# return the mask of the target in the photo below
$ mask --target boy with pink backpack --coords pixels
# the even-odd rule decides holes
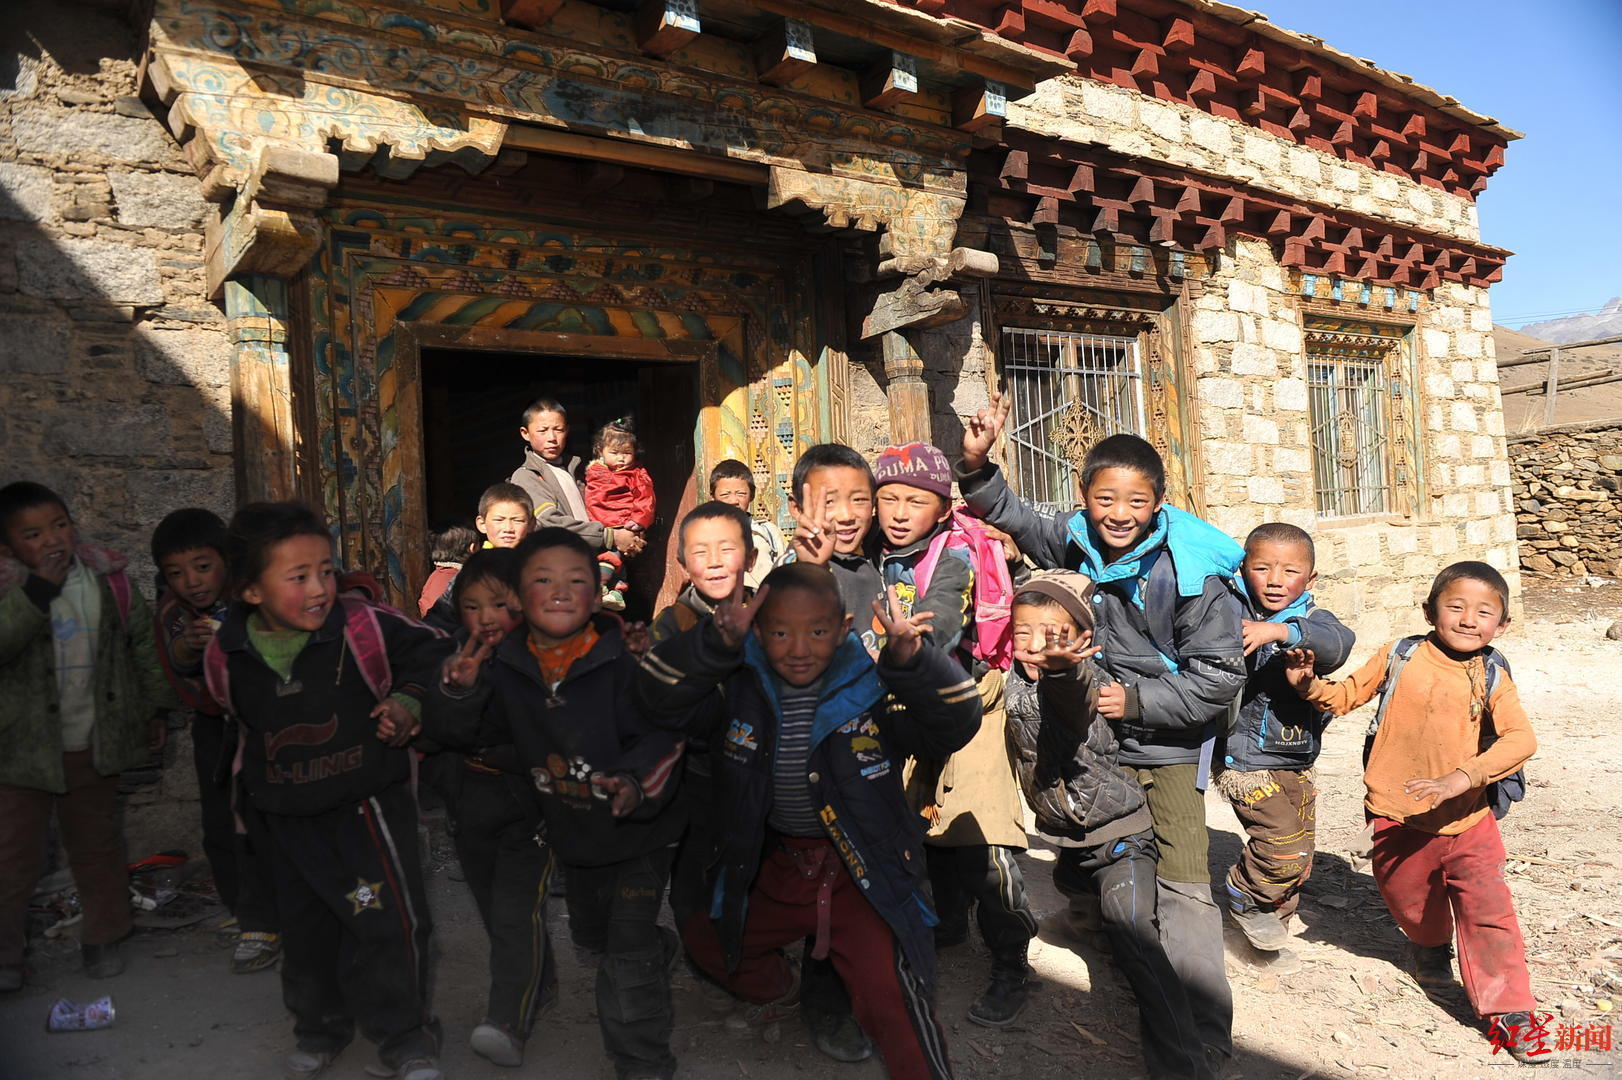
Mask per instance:
[[[875,463],[877,517],[881,536],[880,568],[883,585],[893,586],[905,614],[925,626],[937,645],[955,657],[978,681],[984,717],[973,741],[943,760],[914,759],[907,772],[908,800],[929,825],[924,847],[940,922],[935,931],[937,949],[967,943],[971,904],[992,959],[991,984],[969,1007],[968,1019],[983,1026],[1002,1027],[1012,1023],[1024,1009],[1029,993],[1028,947],[1036,929],[1015,855],[1027,847],[1021,799],[1003,705],[1003,676],[1010,660],[1012,583],[1004,547],[980,521],[951,506],[951,469],[940,449],[920,442],[886,448]]]

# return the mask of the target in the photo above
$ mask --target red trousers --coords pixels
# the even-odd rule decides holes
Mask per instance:
[[[126,857],[117,804],[117,776],[102,777],[95,768],[91,749],[63,754],[67,794],[61,795],[30,788],[0,785],[0,964],[22,964],[26,940],[28,901],[42,872],[49,819],[54,808],[83,912],[82,943],[89,945],[112,944],[127,935],[132,928]]]
[[[850,994],[856,1019],[877,1046],[891,1080],[951,1080],[946,1044],[927,989],[904,962],[891,929],[854,882],[832,845],[825,840],[786,838],[765,857],[750,892],[739,966],[728,972],[722,943],[712,920],[702,913],[691,917],[683,928],[684,944],[695,963],[739,998],[761,1004],[781,999],[794,986],[794,973],[782,948],[818,934],[819,915],[823,922],[831,961]]]
[[[1455,837],[1431,834],[1382,817],[1374,818],[1372,871],[1390,912],[1409,939],[1419,946],[1442,946],[1457,938],[1457,954],[1464,987],[1478,1017],[1534,1010],[1523,940],[1504,872],[1506,856],[1496,820],[1489,814],[1474,826]]]

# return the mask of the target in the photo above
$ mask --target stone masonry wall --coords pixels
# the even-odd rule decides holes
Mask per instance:
[[[207,208],[173,138],[136,96],[136,39],[118,4],[111,8],[33,0],[10,22],[28,34],[4,40],[0,74],[0,447],[0,484],[26,478],[50,485],[67,499],[86,541],[116,548],[131,556],[131,580],[150,598],[153,590],[148,538],[155,523],[171,509],[198,504],[228,515],[232,502],[229,355],[222,312],[205,300],[202,225]],[[127,825],[130,847],[137,855],[174,846],[198,852],[196,795],[187,734],[175,731],[161,783],[140,788],[130,797]]]
[[[1528,571],[1576,576],[1595,575],[1622,578],[1622,446],[1622,427],[1614,425],[1594,429],[1550,432],[1518,438],[1509,445],[1522,568]]]

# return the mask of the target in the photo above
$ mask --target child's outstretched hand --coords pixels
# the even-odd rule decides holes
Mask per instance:
[[[639,621],[624,624],[622,634],[625,650],[633,656],[639,659],[646,654],[651,647],[651,637],[646,623]]]
[[[798,505],[790,508],[796,524],[791,544],[797,561],[818,565],[825,565],[833,555],[836,541],[835,526],[825,486],[813,490],[808,482],[803,488]]]
[[[442,670],[442,680],[445,685],[461,690],[471,690],[477,683],[482,666],[497,644],[494,640],[481,640],[476,636],[470,636],[466,644],[446,661]]]
[[[1011,399],[1006,397],[999,391],[993,390],[991,394],[989,408],[979,410],[973,417],[968,418],[963,437],[961,459],[965,469],[972,471],[984,466],[989,457],[989,453],[1008,417],[1011,407]]]
[[[898,666],[907,666],[917,656],[923,644],[923,633],[929,629],[934,616],[932,612],[914,612],[909,616],[904,614],[894,584],[887,586],[888,614],[876,599],[872,603],[872,608],[886,634],[885,650],[890,654],[890,662]]]
[[[381,702],[371,711],[370,716],[379,720],[376,737],[387,744],[396,747],[403,746],[420,732],[420,725],[403,704],[391,697]]]
[[[642,533],[629,529],[614,529],[614,545],[616,550],[627,558],[635,557],[643,551],[646,545],[646,538]]]
[[[744,586],[740,575],[732,595],[717,606],[712,616],[713,623],[728,648],[736,649],[741,647],[769,592],[769,587],[764,586],[751,597],[746,599]]]
[[[1269,642],[1284,642],[1288,637],[1289,630],[1285,623],[1247,620],[1242,620],[1242,637],[1244,648],[1244,655],[1249,656],[1262,645]]]
[[[1404,789],[1416,802],[1432,799],[1430,808],[1467,792],[1472,786],[1468,776],[1461,770],[1456,769],[1444,776],[1432,778],[1413,778],[1404,783]]]
[[[203,616],[189,622],[181,636],[181,641],[193,655],[202,655],[219,627],[219,622],[211,617]]]
[[[1042,650],[1014,650],[1013,657],[1018,661],[1048,672],[1065,672],[1101,651],[1101,646],[1092,646],[1092,631],[1083,630],[1073,636],[1069,628],[1065,627],[1046,639]]]
[[[591,782],[596,798],[607,800],[610,804],[611,817],[623,817],[635,810],[642,800],[643,796],[640,786],[633,780],[626,776],[597,773],[592,775]]]
[[[1294,649],[1285,652],[1285,661],[1284,674],[1287,681],[1298,694],[1305,695],[1315,677],[1315,653],[1309,649]]]

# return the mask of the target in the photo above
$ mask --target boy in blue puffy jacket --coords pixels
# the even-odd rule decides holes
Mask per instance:
[[[1286,652],[1303,648],[1315,654],[1315,674],[1325,675],[1346,663],[1356,636],[1329,611],[1314,604],[1309,590],[1315,578],[1315,549],[1310,535],[1294,525],[1268,522],[1248,535],[1240,574],[1249,602],[1242,630],[1249,674],[1236,727],[1227,738],[1216,786],[1233,807],[1249,839],[1226,880],[1230,917],[1256,949],[1283,955],[1288,938],[1286,923],[1298,904],[1300,889],[1310,873],[1315,843],[1315,791],[1313,770],[1329,715],[1294,693],[1285,677]]]
[[[1203,793],[1215,748],[1245,681],[1240,605],[1231,583],[1244,553],[1235,540],[1198,518],[1165,503],[1165,466],[1151,444],[1134,435],[1112,435],[1091,448],[1082,464],[1079,510],[1042,514],[1018,498],[987,456],[1009,414],[1009,399],[994,393],[991,406],[967,422],[957,480],[970,511],[1010,535],[1025,556],[1041,568],[1080,570],[1093,580],[1098,663],[1113,681],[1100,689],[1097,708],[1119,734],[1119,761],[1145,788],[1158,850],[1157,911],[1163,945],[1188,995],[1207,1057],[1217,1069],[1232,1053],[1232,1001],[1224,967],[1220,913],[1210,894]]]

